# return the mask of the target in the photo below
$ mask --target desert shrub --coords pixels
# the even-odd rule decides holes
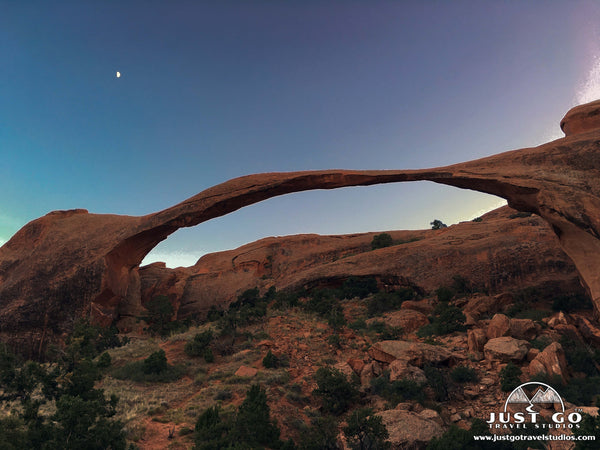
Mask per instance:
[[[293,307],[298,306],[299,302],[299,294],[294,292],[277,292],[275,296],[275,300],[273,306],[274,308],[279,309],[285,309]]]
[[[537,350],[543,351],[546,347],[552,343],[552,341],[549,337],[545,336],[541,336],[529,342],[531,343],[532,348],[539,349]]]
[[[501,385],[501,389],[505,392],[509,392],[511,391],[521,384],[520,378],[519,378],[522,373],[522,370],[512,362],[509,362],[500,372]]]
[[[465,430],[454,424],[441,436],[433,438],[427,446],[427,450],[490,450],[494,449],[507,450],[512,448],[511,443],[497,442],[492,442],[478,441],[474,440],[473,436],[491,436],[488,425],[483,420],[479,419],[474,419],[469,430]]]
[[[311,419],[311,426],[302,430],[299,446],[299,450],[338,450],[337,434],[338,424],[337,419],[331,416],[326,416]]]
[[[455,275],[452,277],[453,281],[451,289],[455,294],[464,295],[473,293],[475,290],[470,281],[464,277],[460,275]]]
[[[342,343],[343,341],[339,334],[336,333],[329,336],[327,340],[329,344],[336,348],[341,349],[342,347]]]
[[[217,321],[221,318],[223,314],[223,310],[219,309],[217,309],[215,305],[212,305],[209,310],[207,314],[207,321],[209,322],[213,322]]]
[[[600,376],[591,376],[593,377],[571,378],[567,384],[561,388],[561,393],[568,401],[577,405],[594,406],[597,400],[600,399]]]
[[[450,376],[452,380],[458,383],[474,382],[478,380],[477,374],[474,368],[466,366],[457,366],[451,371]]]
[[[370,333],[376,333],[374,340],[395,340],[401,337],[404,333],[403,327],[393,327],[389,325],[382,321],[373,321],[367,328]]]
[[[2,382],[2,391],[0,395],[1,407],[7,408],[6,400],[12,402],[10,406],[14,408],[13,415],[0,419],[0,447],[8,449],[28,449],[32,448],[65,449],[111,448],[121,450],[126,448],[125,434],[122,423],[113,419],[118,401],[114,394],[109,400],[104,396],[104,392],[94,387],[95,382],[100,379],[100,373],[96,364],[89,359],[90,353],[80,350],[86,348],[74,339],[68,339],[69,343],[65,353],[70,357],[58,359],[50,368],[30,361],[24,362],[13,356],[4,346],[0,344],[0,378]],[[55,406],[51,414],[40,414],[40,406],[53,401]],[[72,358],[83,354],[87,356],[81,359]],[[68,349],[72,344],[77,349]],[[90,447],[90,443],[94,443],[95,447]],[[59,385],[57,378],[62,380]]]
[[[362,408],[352,412],[347,421],[347,425],[343,430],[351,448],[355,450],[374,449],[387,449],[391,447],[391,443],[387,440],[389,437],[389,433],[380,416],[375,415],[371,408]]]
[[[342,288],[342,292],[343,298],[350,299],[357,297],[362,299],[366,297],[370,294],[378,292],[378,288],[376,279],[372,277],[351,277],[344,281]]]
[[[280,359],[269,350],[264,358],[263,357],[262,363],[265,368],[277,368],[281,367],[281,363]]]
[[[422,337],[432,335],[443,335],[458,331],[464,331],[465,329],[464,323],[466,318],[461,309],[445,302],[441,302],[435,307],[433,316],[431,319],[430,317],[431,323],[418,330],[417,335]]]
[[[570,339],[564,336],[560,339],[560,343],[564,350],[568,364],[574,371],[583,373],[589,376],[594,376],[599,375],[597,364],[600,364],[600,352],[596,349],[592,349],[578,339]]]
[[[593,309],[593,305],[591,300],[588,295],[580,294],[560,294],[553,298],[552,303],[552,309],[555,311],[559,311],[570,312],[578,310],[589,310]]]
[[[483,218],[481,217],[477,217],[473,219],[472,218],[472,222],[476,222],[476,223],[484,221],[483,220]]]
[[[600,440],[600,416],[594,417],[588,414],[583,414],[583,419],[580,423],[580,428],[573,428],[573,435],[577,438],[580,436],[597,436],[595,441],[576,440],[575,450],[594,450],[598,448],[598,440]]]
[[[347,322],[344,316],[344,310],[338,297],[340,293],[333,290],[316,290],[312,292],[309,300],[303,304],[304,309],[310,312],[314,312],[327,320],[329,325],[335,330],[339,329],[347,323]]]
[[[408,400],[415,400],[421,403],[425,400],[423,389],[423,385],[411,380],[405,379],[390,381],[390,374],[389,370],[385,370],[382,375],[371,380],[371,391],[374,395],[378,395],[394,405],[400,402]]]
[[[432,388],[434,396],[434,400],[440,402],[448,400],[448,383],[446,378],[446,374],[440,369],[436,367],[429,364],[426,364],[423,368],[425,375],[427,379],[427,384]]]
[[[445,228],[448,226],[441,221],[437,219],[436,219],[430,223],[431,227],[432,230],[436,230],[440,229]]]
[[[168,364],[164,350],[160,350],[153,353],[145,360],[130,362],[112,371],[112,376],[118,379],[128,379],[137,382],[172,382],[182,377],[185,371],[181,366],[173,366]]]
[[[105,368],[109,367],[112,363],[112,359],[109,353],[107,352],[103,352],[98,359],[97,364],[98,368]]]
[[[175,327],[180,326],[172,321],[174,311],[173,307],[167,296],[163,295],[157,295],[149,301],[144,306],[147,311],[147,314],[138,318],[142,320],[148,324],[147,330],[152,334],[156,334],[161,336],[165,336],[172,332]]]
[[[450,301],[454,297],[454,293],[452,289],[448,287],[442,286],[435,291],[435,293],[437,297],[439,302],[446,303]]]
[[[213,334],[212,330],[206,330],[206,331],[196,334],[193,339],[185,344],[184,349],[185,354],[192,357],[203,356],[206,362],[210,363],[214,361],[214,356],[211,348],[209,347],[213,339]]]
[[[165,371],[168,367],[167,359],[164,350],[160,350],[153,353],[143,361],[142,367],[145,374],[157,374]]]
[[[108,349],[121,346],[124,342],[119,339],[117,327],[102,327],[91,324],[88,319],[78,319],[74,324],[73,329],[67,340],[67,346],[63,356],[63,360],[72,362],[82,359],[92,359]]]
[[[266,392],[257,385],[252,385],[247,392],[245,399],[238,409],[235,414],[227,415],[222,414],[218,406],[214,406],[207,409],[199,416],[195,426],[195,437],[196,449],[209,450],[227,448],[286,448],[286,444],[279,440],[280,431],[275,421],[270,418],[270,409],[267,403]]]
[[[367,329],[367,325],[365,319],[359,318],[347,325],[349,326],[347,327],[355,331],[363,330]]]
[[[372,250],[374,250],[387,247],[394,245],[393,239],[392,238],[389,234],[385,233],[380,233],[382,234],[375,235],[372,240],[371,245]]]
[[[215,400],[221,401],[228,400],[232,399],[233,395],[231,391],[228,389],[223,389],[225,390],[221,390],[214,396]]]
[[[321,398],[323,410],[331,414],[339,415],[345,412],[358,398],[358,390],[353,384],[349,382],[344,374],[339,370],[329,367],[322,367],[317,370],[315,377],[318,387],[313,391],[313,395]]]
[[[276,423],[270,417],[270,409],[267,403],[267,399],[266,392],[257,385],[252,385],[248,391],[245,400],[239,407],[235,423],[234,436],[238,442],[243,442],[250,445],[271,447],[278,446],[280,431]]]
[[[416,292],[411,287],[406,287],[390,293],[379,292],[372,296],[367,302],[367,313],[368,317],[373,317],[377,315],[380,315],[388,311],[400,309],[401,306],[404,301],[414,299],[416,296]]]
[[[231,419],[227,417],[223,417],[218,406],[213,406],[206,409],[198,418],[195,425],[195,449],[200,450],[214,450],[223,448],[227,448],[233,443],[229,437],[230,431],[232,427]]]

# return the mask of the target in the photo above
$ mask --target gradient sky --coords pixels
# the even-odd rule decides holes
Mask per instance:
[[[87,208],[90,212],[141,215],[164,209],[224,180],[251,173],[336,168],[359,169],[392,169],[440,166],[543,143],[562,136],[558,123],[569,107],[600,98],[600,2],[594,1],[230,1],[0,1],[0,244],[26,223],[55,209]],[[203,253],[232,248],[266,236],[305,233],[331,234],[398,229],[428,228],[434,218],[449,224],[471,219],[501,204],[497,197],[424,182],[300,193],[272,199],[172,235],[144,260],[164,260],[169,266],[192,265]]]

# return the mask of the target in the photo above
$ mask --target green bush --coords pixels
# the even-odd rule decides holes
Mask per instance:
[[[376,279],[372,277],[351,277],[344,281],[342,288],[342,292],[343,298],[350,299],[357,297],[362,299],[373,293],[379,292]]]
[[[405,379],[390,381],[390,374],[389,370],[385,370],[382,375],[371,380],[371,392],[383,398],[389,402],[395,405],[403,401],[414,400],[423,403],[425,399],[423,388],[423,384],[420,384],[412,380]]]
[[[450,301],[454,297],[454,293],[452,289],[451,289],[447,287],[443,286],[439,288],[435,291],[435,292],[439,302],[446,303]]]
[[[437,219],[436,219],[430,223],[431,227],[432,230],[436,230],[440,229],[445,228],[448,226],[441,221]]]
[[[469,430],[465,430],[452,423],[450,427],[442,436],[433,438],[427,446],[427,450],[491,450],[493,449],[506,450],[514,448],[510,443],[498,442],[475,441],[473,436],[491,436],[488,425],[483,420],[479,419],[474,419]]]
[[[108,448],[123,450],[127,447],[122,422],[113,419],[118,401],[116,395],[107,400],[102,390],[96,389],[93,384],[100,379],[100,373],[96,364],[91,361],[91,356],[97,352],[97,346],[89,345],[95,339],[87,340],[78,331],[67,339],[66,357],[58,359],[50,366],[44,366],[30,361],[22,362],[0,344],[0,380],[3,384],[0,399],[2,410],[13,409],[13,414],[0,419],[0,447],[4,449],[73,449]],[[55,406],[50,413],[40,414],[40,406],[53,401]]]
[[[445,302],[440,302],[436,307],[434,311],[434,315],[431,319],[430,317],[431,323],[418,330],[417,335],[421,337],[433,335],[445,335],[457,331],[463,331],[467,328],[464,325],[466,318],[461,309]]]
[[[349,326],[347,327],[355,331],[358,331],[367,329],[367,325],[365,319],[359,318],[347,325]]]
[[[374,250],[391,246],[394,244],[392,237],[389,234],[385,233],[380,233],[382,234],[375,235],[372,240],[371,245],[372,250]]]
[[[317,370],[315,377],[318,387],[313,391],[313,395],[321,398],[323,410],[331,414],[339,415],[345,412],[358,398],[358,391],[356,387],[348,381],[345,375],[337,369],[329,367],[322,367]]]
[[[158,295],[149,301],[144,306],[147,311],[146,315],[139,318],[148,324],[147,330],[152,334],[156,334],[161,336],[165,336],[171,333],[175,328],[181,325],[172,321],[174,311],[173,307],[167,296],[163,295]]]
[[[352,412],[350,416],[347,420],[347,425],[343,430],[351,448],[355,450],[372,449],[387,449],[391,447],[391,443],[387,440],[389,437],[389,433],[380,416],[375,415],[371,408],[362,408]]]
[[[128,363],[123,366],[117,368],[112,371],[112,376],[118,379],[128,379],[137,382],[172,382],[182,377],[185,371],[181,366],[173,366],[168,364],[164,350],[160,350],[153,353],[145,360]]]
[[[223,415],[218,407],[214,406],[207,409],[199,416],[195,428],[195,437],[196,449],[207,450],[231,448],[245,449],[250,448],[289,448],[290,443],[284,443],[279,440],[280,431],[275,421],[270,418],[270,409],[267,403],[266,392],[257,385],[252,385],[246,393],[246,397],[234,415]]]
[[[596,376],[600,374],[597,368],[597,364],[600,364],[600,351],[597,349],[592,349],[578,339],[576,338],[570,339],[564,335],[559,341],[565,352],[568,365],[575,371],[583,373],[589,376]]]
[[[519,378],[523,371],[517,366],[510,361],[500,372],[501,385],[501,389],[505,392],[509,392],[513,390],[522,383]]]
[[[600,441],[600,416],[594,417],[588,414],[583,414],[583,419],[580,423],[580,428],[573,428],[573,435],[577,438],[581,436],[596,436],[596,441],[576,441],[575,450],[596,450],[598,447],[598,441]]]
[[[552,310],[557,311],[572,312],[578,310],[589,310],[593,309],[593,304],[589,296],[582,294],[560,294],[553,298],[552,305]]]
[[[209,347],[213,339],[213,334],[212,330],[207,330],[203,332],[196,334],[193,339],[185,344],[184,349],[185,354],[191,357],[203,356],[206,362],[210,363],[214,361],[214,356],[210,347]]]
[[[263,357],[262,363],[265,368],[276,368],[280,367],[280,362],[279,358],[272,353],[270,349],[264,358]]]
[[[475,369],[467,366],[457,366],[451,371],[450,376],[452,380],[458,383],[476,382],[478,379]]]
[[[103,352],[98,359],[97,364],[98,368],[105,368],[110,367],[111,363],[112,363],[112,359],[109,353],[107,352]]]
[[[153,353],[147,358],[143,362],[143,369],[144,373],[149,374],[158,374],[167,370],[168,366],[167,360],[165,352],[162,349]]]
[[[446,378],[446,374],[440,369],[434,366],[428,364],[423,367],[425,375],[427,379],[427,384],[432,388],[434,395],[434,400],[439,402],[443,402],[448,400],[448,383]]]
[[[323,417],[318,417],[311,420],[311,426],[302,430],[299,447],[300,450],[338,450],[339,448],[337,440],[337,434],[338,424],[337,419],[331,416],[327,416]]]
[[[390,311],[399,309],[404,301],[416,298],[416,292],[411,287],[406,287],[390,293],[379,292],[372,296],[367,302],[367,313],[368,317],[373,317],[384,313]]]

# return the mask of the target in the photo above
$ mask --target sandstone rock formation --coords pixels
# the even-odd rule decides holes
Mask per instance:
[[[472,161],[439,168],[418,170],[353,171],[335,170],[250,175],[222,183],[168,209],[142,217],[90,214],[83,210],[53,212],[26,225],[0,249],[0,337],[5,340],[23,339],[26,346],[35,341],[41,346],[48,337],[65,331],[74,317],[88,313],[98,321],[108,323],[119,317],[135,315],[141,306],[140,262],[151,249],[179,228],[192,226],[257,202],[279,195],[313,189],[326,189],[382,183],[424,180],[484,192],[504,198],[517,210],[535,213],[548,222],[559,239],[561,246],[574,262],[596,305],[600,310],[600,179],[599,126],[600,100],[571,109],[560,124],[567,137],[533,148],[526,148]]]
[[[444,431],[442,427],[439,423],[439,417],[436,412],[434,419],[431,410],[425,410],[420,413],[395,409],[381,412],[377,414],[382,417],[382,421],[389,433],[389,439],[394,449],[418,449],[425,448],[428,442],[435,437],[441,436]]]
[[[517,339],[507,336],[499,337],[488,340],[484,347],[484,354],[488,360],[497,360],[505,362],[513,361],[517,362],[522,361],[527,354],[530,347],[529,343],[526,341]]]

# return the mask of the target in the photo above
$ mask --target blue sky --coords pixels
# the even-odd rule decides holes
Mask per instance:
[[[592,1],[326,1],[212,1],[0,1],[0,244],[27,222],[56,209],[85,208],[91,212],[139,215],[161,210],[229,178],[258,172],[337,168],[360,169],[392,169],[440,166],[545,142],[562,136],[558,124],[565,112],[576,104],[600,98],[600,3]],[[415,183],[299,193],[270,200],[172,235],[145,260],[166,260],[170,266],[193,264],[203,253],[232,248],[266,236],[305,233],[333,234],[394,229],[427,228],[436,217],[449,224],[475,217],[499,204],[498,198],[430,183]]]

